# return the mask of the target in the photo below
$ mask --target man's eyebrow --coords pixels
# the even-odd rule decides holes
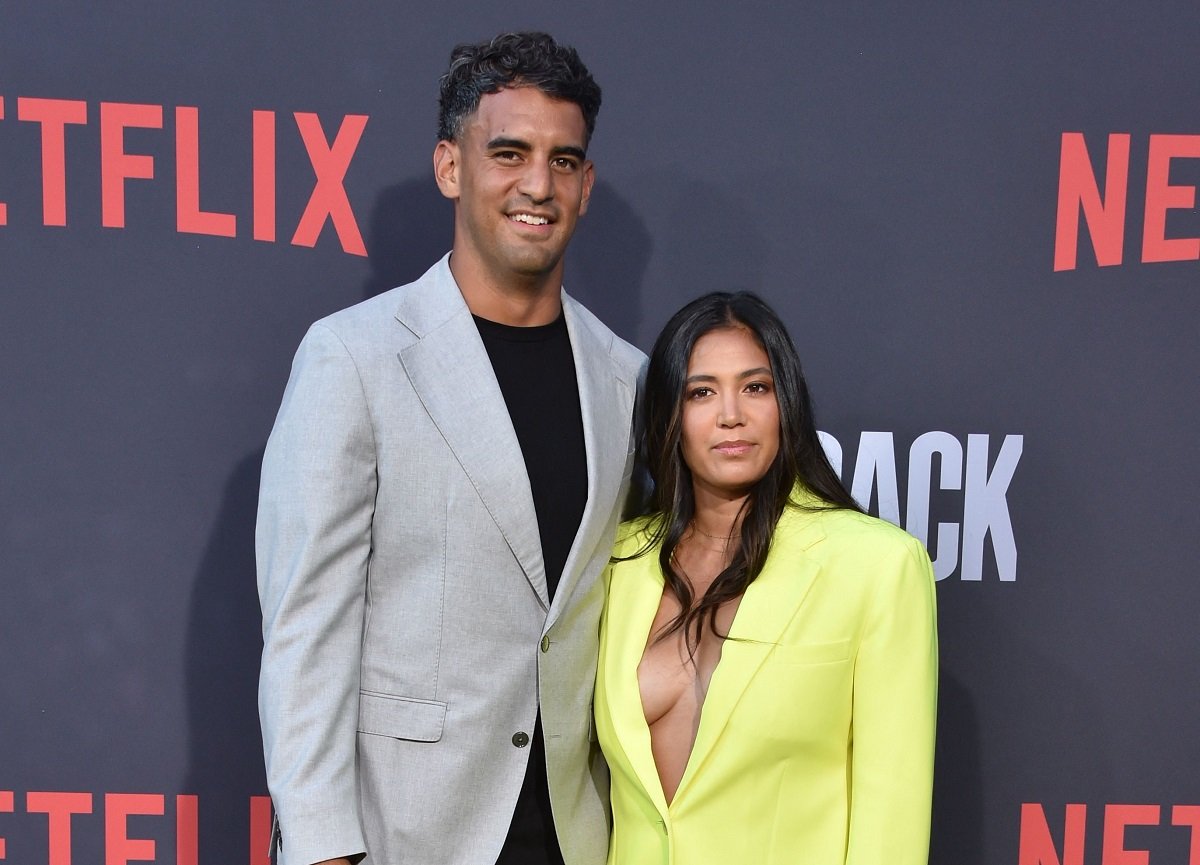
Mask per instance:
[[[533,148],[528,142],[520,139],[501,137],[497,137],[488,141],[486,146],[488,150],[503,149],[513,149],[527,151]]]
[[[572,156],[582,161],[586,161],[586,151],[580,147],[564,145],[552,149],[551,153],[555,156]]]
[[[511,149],[526,152],[533,150],[531,143],[521,139],[505,137],[496,137],[487,142],[486,149],[491,150]],[[586,151],[578,146],[568,145],[562,145],[551,149],[551,156],[572,156],[581,161],[586,161]]]

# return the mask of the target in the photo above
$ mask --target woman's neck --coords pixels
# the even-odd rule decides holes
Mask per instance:
[[[695,507],[690,527],[703,538],[716,542],[727,542],[739,533],[743,511],[747,496],[731,497],[715,495],[705,490],[693,489]]]

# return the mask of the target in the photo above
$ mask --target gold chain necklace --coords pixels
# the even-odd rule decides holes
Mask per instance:
[[[732,534],[725,536],[719,536],[710,534],[699,528],[699,527],[694,518],[690,522],[690,526],[698,533],[710,539],[723,541],[727,542],[733,538]]]

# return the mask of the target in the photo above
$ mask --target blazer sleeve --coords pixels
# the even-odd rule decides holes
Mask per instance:
[[[907,538],[883,563],[867,610],[863,634],[855,664],[852,725],[851,802],[847,865],[925,865],[928,859],[936,713],[937,653],[935,584],[929,557],[918,540]]]
[[[285,862],[303,865],[341,856],[356,857],[364,851],[355,762],[362,631],[376,481],[375,443],[363,386],[349,350],[329,328],[318,323],[308,332],[297,353],[282,404],[264,454],[256,535],[259,595],[263,614],[264,647],[260,677],[259,703],[268,781],[278,817]]]

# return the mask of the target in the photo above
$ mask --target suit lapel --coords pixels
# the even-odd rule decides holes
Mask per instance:
[[[788,508],[777,527],[768,563],[744,594],[730,629],[730,639],[723,644],[721,658],[711,680],[702,711],[696,740],[675,799],[684,795],[724,731],[741,696],[799,609],[820,571],[820,567],[807,550],[825,537],[818,523],[809,513]]]
[[[395,317],[419,338],[400,351],[399,358],[420,401],[464,470],[544,606],[549,604],[537,520],[523,457],[512,423],[488,356],[472,318],[444,258],[407,292]]]
[[[548,629],[567,606],[583,569],[608,525],[619,494],[623,471],[630,444],[631,416],[636,385],[613,359],[611,351],[611,334],[597,332],[590,318],[575,301],[563,293],[563,305],[575,365],[585,443],[588,491],[586,506],[564,568],[547,623]]]
[[[645,717],[637,672],[662,595],[664,582],[659,570],[656,549],[615,569],[606,607],[605,687],[617,741],[643,788],[664,817],[668,809],[652,752],[650,733]]]

